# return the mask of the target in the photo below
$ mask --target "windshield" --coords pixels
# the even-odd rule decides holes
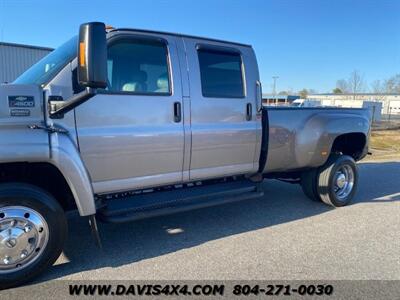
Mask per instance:
[[[31,67],[16,79],[13,83],[20,84],[36,84],[41,85],[48,82],[51,79],[69,62],[76,56],[77,48],[77,36],[75,36],[55,50],[50,53],[38,62]]]

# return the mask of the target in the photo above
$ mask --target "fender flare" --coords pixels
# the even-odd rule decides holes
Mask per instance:
[[[57,167],[64,177],[68,184],[74,197],[79,213],[82,217],[96,214],[96,209],[92,185],[89,174],[82,160],[78,150],[74,143],[67,134],[59,133],[53,133],[49,135],[50,137],[50,163]]]
[[[366,144],[368,144],[368,140],[370,128],[370,123],[367,117],[354,114],[326,114],[322,113],[313,116],[305,123],[304,127],[300,129],[296,138],[296,145],[302,144],[304,146],[297,148],[304,150],[294,153],[301,165],[315,167],[323,165],[327,160],[331,152],[333,144],[336,138],[342,135],[350,133],[361,133],[365,135],[366,139]],[[313,135],[314,134],[311,140],[309,135],[312,131]],[[324,152],[324,156],[320,154]]]

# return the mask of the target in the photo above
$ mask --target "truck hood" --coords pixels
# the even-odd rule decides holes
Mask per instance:
[[[43,97],[42,88],[37,85],[7,84],[0,84],[0,125],[20,125],[27,124],[25,125],[37,124],[44,120],[43,111]]]

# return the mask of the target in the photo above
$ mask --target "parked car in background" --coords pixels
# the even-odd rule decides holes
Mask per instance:
[[[296,107],[317,107],[322,106],[321,103],[322,102],[318,100],[304,99],[295,99],[291,104],[291,106]]]

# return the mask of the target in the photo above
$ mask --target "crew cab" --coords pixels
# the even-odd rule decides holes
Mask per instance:
[[[67,234],[66,212],[75,210],[88,219],[97,243],[101,245],[97,220],[119,223],[235,201],[248,201],[264,196],[261,183],[266,178],[274,178],[301,184],[308,198],[336,207],[345,206],[353,198],[357,186],[358,174],[355,162],[367,155],[371,119],[369,111],[364,109],[263,107],[261,86],[255,52],[250,45],[171,33],[129,29],[107,29],[102,22],[81,24],[79,35],[71,39],[29,69],[12,83],[0,85],[0,287],[5,288],[21,284],[36,277],[55,261],[62,251]]]

